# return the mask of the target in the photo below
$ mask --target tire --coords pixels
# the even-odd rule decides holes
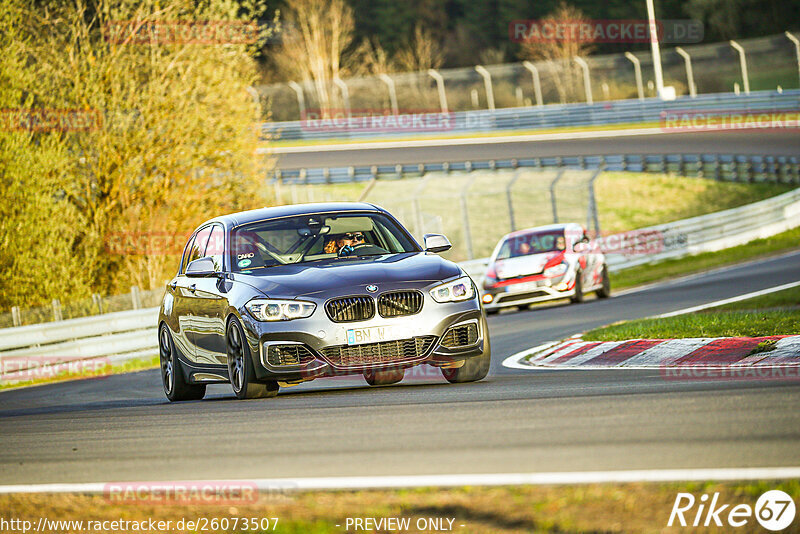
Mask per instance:
[[[369,370],[364,373],[364,377],[367,383],[371,386],[377,386],[388,385],[400,382],[404,377],[405,369],[389,369],[387,370]]]
[[[159,330],[159,350],[162,385],[169,401],[174,402],[192,400],[199,400],[204,397],[206,390],[206,384],[189,384],[186,380],[181,366],[178,360],[172,337],[169,328],[166,324],[162,324]]]
[[[239,400],[275,397],[279,389],[277,382],[273,381],[262,383],[257,382],[249,345],[246,341],[243,330],[238,320],[234,317],[229,322],[226,331],[226,341],[229,376],[233,391]]]
[[[601,299],[609,298],[611,294],[610,280],[608,271],[606,266],[604,264],[602,274],[602,287],[596,291],[597,297]]]
[[[499,308],[495,308],[493,309],[485,309],[486,316],[487,315],[495,315],[499,313]]]
[[[575,289],[575,293],[570,299],[572,303],[580,303],[584,302],[585,298],[583,291],[582,271],[576,271]]]
[[[488,333],[488,326],[484,317],[482,320],[482,325],[485,337],[484,342],[484,351],[481,355],[466,359],[464,364],[458,368],[441,368],[441,373],[446,380],[451,383],[462,383],[478,381],[486,377],[488,373],[491,363],[491,351]]]

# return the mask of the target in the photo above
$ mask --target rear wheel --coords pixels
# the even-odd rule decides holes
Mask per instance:
[[[583,274],[580,270],[576,272],[575,287],[575,294],[571,298],[571,303],[580,303],[584,302],[585,298],[583,291],[583,283],[582,278]]]
[[[607,268],[604,264],[602,272],[602,287],[596,291],[597,297],[602,299],[610,297],[611,293],[609,273]]]
[[[373,386],[388,385],[400,382],[404,377],[405,369],[390,369],[388,370],[371,370],[365,371],[364,375],[365,379],[369,385]]]
[[[491,352],[488,331],[488,326],[484,318],[482,321],[482,326],[484,334],[484,351],[480,356],[476,356],[466,359],[463,365],[458,368],[441,368],[442,375],[449,383],[461,383],[478,381],[486,377],[490,368],[491,360]]]
[[[206,384],[189,384],[186,380],[177,356],[170,331],[166,324],[162,324],[159,331],[159,350],[162,384],[167,398],[172,402],[201,399],[205,396]]]
[[[228,324],[226,337],[227,343],[228,368],[230,380],[234,394],[241,400],[273,397],[277,395],[279,388],[278,383],[273,381],[264,383],[256,382],[255,371],[251,356],[250,350],[241,326],[235,317]]]

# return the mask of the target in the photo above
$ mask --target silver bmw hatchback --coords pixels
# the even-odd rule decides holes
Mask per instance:
[[[474,382],[487,376],[491,360],[488,328],[476,285],[458,265],[437,255],[452,246],[444,235],[427,234],[422,247],[390,213],[369,203],[328,203],[272,207],[218,217],[205,222],[188,238],[177,273],[168,284],[159,315],[158,328],[162,383],[170,401],[202,399],[208,383],[228,382],[239,399],[275,396],[280,387],[324,377],[361,374],[371,386],[399,383],[408,367],[425,364],[437,367],[448,382]]]

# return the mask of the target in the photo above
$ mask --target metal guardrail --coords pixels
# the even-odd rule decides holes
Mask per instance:
[[[157,354],[157,307],[43,324],[0,330],[0,364],[5,372],[8,360],[15,360],[14,371],[37,365],[46,357],[46,364],[103,358],[121,361]],[[719,212],[638,230],[636,234],[650,237],[639,244],[646,249],[659,251],[651,254],[612,254],[608,256],[610,270],[615,271],[647,263],[744,244],[754,239],[766,237],[800,226],[800,188],[790,192],[752,204]],[[478,283],[483,276],[488,258],[460,263],[463,267]],[[0,376],[1,381],[7,373],[3,372]]]
[[[571,168],[592,170],[602,168],[606,171],[617,171],[669,173],[685,176],[698,176],[725,181],[756,182],[800,183],[800,156],[772,156],[717,154],[662,154],[658,155],[610,155],[537,157],[500,160],[338,167],[322,168],[279,169],[271,174],[270,178],[283,184],[329,184],[399,179],[417,177],[436,172],[460,172],[489,171],[520,168],[541,169]]]
[[[454,112],[443,115],[436,113],[422,114],[430,120],[440,117],[445,126],[415,130],[413,124],[415,115],[382,116],[385,120],[377,127],[358,121],[347,121],[344,116],[337,121],[295,121],[263,123],[261,129],[264,138],[287,140],[316,140],[406,137],[418,134],[440,134],[455,135],[523,130],[527,131],[568,127],[601,126],[620,124],[661,122],[665,113],[713,111],[719,113],[793,112],[800,110],[800,90],[759,91],[748,94],[721,93],[679,97],[673,101],[656,98],[605,101],[592,104],[578,103]]]

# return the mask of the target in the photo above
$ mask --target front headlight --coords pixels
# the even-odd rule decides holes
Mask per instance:
[[[309,317],[314,311],[317,305],[311,302],[288,300],[264,299],[255,299],[248,302],[245,306],[252,316],[260,321],[279,321]]]
[[[555,266],[545,269],[543,273],[545,277],[554,277],[562,275],[566,272],[568,267],[566,263],[561,263]]]
[[[475,293],[472,281],[468,276],[465,276],[453,281],[437,286],[430,290],[430,295],[435,301],[440,303],[464,301],[472,299],[475,295]]]

